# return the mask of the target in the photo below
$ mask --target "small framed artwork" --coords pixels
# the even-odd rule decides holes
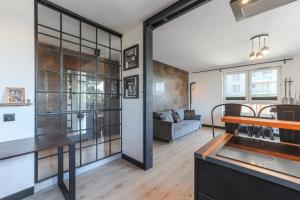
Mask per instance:
[[[134,75],[132,76],[124,77],[124,98],[127,99],[134,99],[139,98],[139,75]]]
[[[21,104],[25,104],[25,88],[6,87],[6,103]]]
[[[124,71],[130,70],[131,69],[138,68],[139,66],[139,45],[135,45],[133,46],[128,48],[124,50],[123,55],[124,65],[123,67]]]

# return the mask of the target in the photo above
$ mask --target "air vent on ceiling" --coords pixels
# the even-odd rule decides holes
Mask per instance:
[[[297,1],[295,0],[247,0],[231,0],[231,2],[230,3],[235,17],[237,21],[240,21],[246,18],[248,18],[259,14],[278,7],[285,5],[292,2]]]

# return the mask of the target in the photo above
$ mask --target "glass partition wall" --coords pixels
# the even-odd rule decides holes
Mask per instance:
[[[121,37],[100,28],[87,23],[81,19],[75,18],[61,11],[52,9],[46,5],[38,4],[37,9],[37,55],[36,78],[36,135],[64,134],[76,141],[76,166],[79,167],[87,164],[113,155],[117,153],[121,152],[121,116],[122,106],[120,90],[121,82]],[[57,175],[57,148],[39,153],[36,157],[37,170],[36,175],[36,181],[40,181],[53,176]],[[65,147],[65,164],[64,169],[68,171],[68,149]]]

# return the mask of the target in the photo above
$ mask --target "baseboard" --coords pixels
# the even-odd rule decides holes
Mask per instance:
[[[127,161],[136,166],[140,168],[145,169],[145,168],[144,164],[137,160],[125,154],[122,154],[122,158]]]
[[[212,125],[206,124],[202,124],[203,127],[208,127],[212,128]],[[216,128],[221,129],[225,129],[225,127],[219,126],[213,126]]]
[[[15,193],[1,199],[2,200],[17,200],[25,198],[30,196],[34,194],[34,187],[29,187],[31,188],[28,188],[19,192]]]

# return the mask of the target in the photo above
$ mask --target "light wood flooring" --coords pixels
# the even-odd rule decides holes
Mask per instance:
[[[182,138],[172,143],[167,143],[158,141],[154,141],[154,167],[146,172],[123,160],[117,160],[102,167],[77,177],[77,199],[84,200],[172,200],[190,200],[194,199],[193,189],[194,185],[194,155],[193,153],[212,138],[211,128],[203,128],[198,131]],[[59,200],[63,198],[57,187],[48,190],[40,192],[26,199],[27,200]]]

